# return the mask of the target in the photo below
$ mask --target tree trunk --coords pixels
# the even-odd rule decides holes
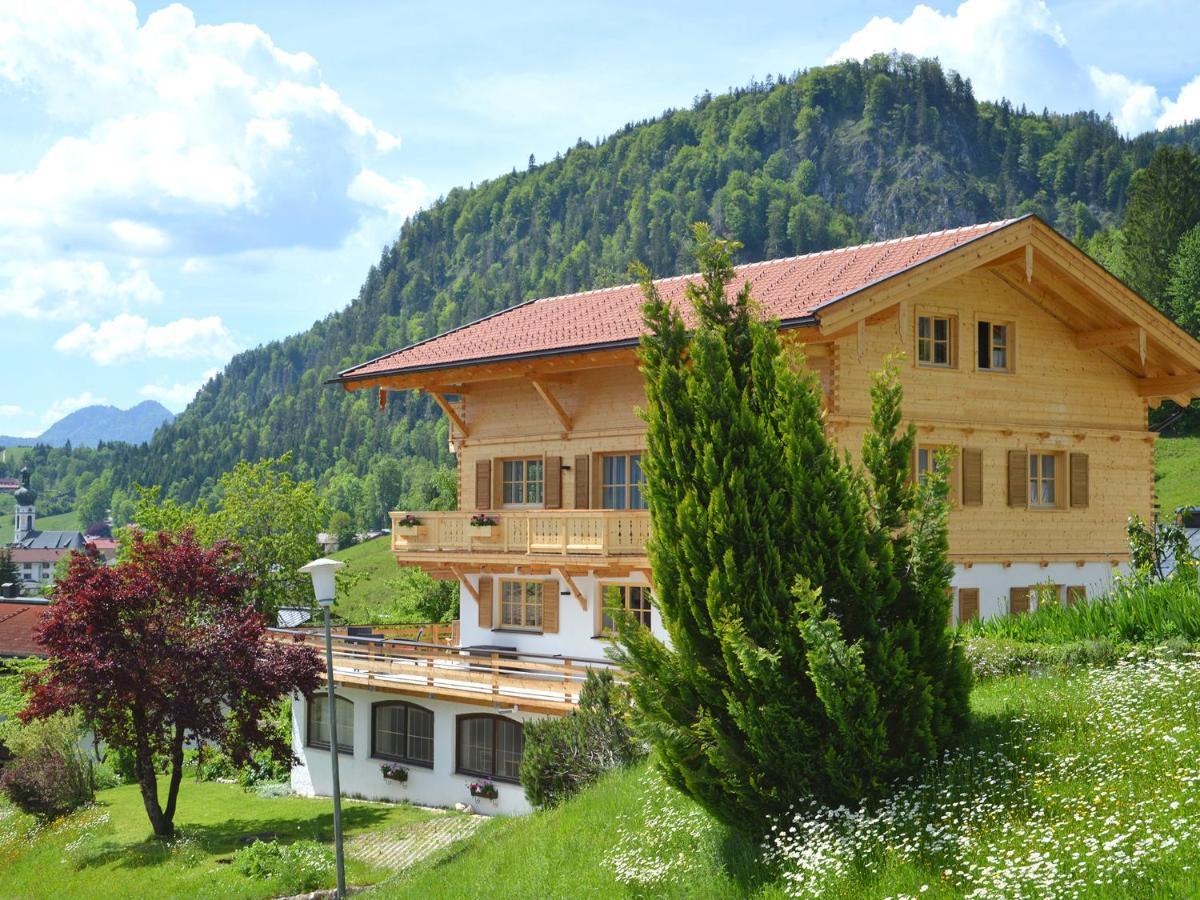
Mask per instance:
[[[173,832],[173,819],[175,814],[177,798],[182,778],[184,757],[183,747],[185,734],[183,726],[176,724],[172,745],[172,768],[167,801],[164,815],[168,828]]]
[[[156,774],[154,770],[153,757],[146,729],[146,715],[140,705],[135,705],[131,711],[135,732],[135,770],[145,807],[155,836],[160,839],[170,840],[174,835],[172,822],[164,815],[158,799]]]

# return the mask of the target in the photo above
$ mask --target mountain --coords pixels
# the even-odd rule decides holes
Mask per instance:
[[[160,403],[147,400],[127,410],[105,405],[92,405],[74,411],[52,425],[37,438],[21,438],[0,436],[0,446],[31,446],[42,444],[52,447],[62,447],[69,442],[73,447],[95,447],[101,442],[124,442],[130,444],[141,444],[150,440],[156,429],[175,420],[176,416]]]
[[[1120,221],[1130,178],[1163,142],[1200,147],[1200,125],[1125,139],[1108,120],[1090,111],[1060,115],[975,100],[970,83],[931,60],[880,57],[799,72],[717,96],[703,94],[690,107],[630,125],[594,145],[582,140],[554,160],[449,193],[406,223],[347,307],[317,322],[308,331],[240,354],[204,388],[175,422],[156,431],[148,446],[105,448],[83,461],[47,452],[39,462],[45,478],[67,494],[82,487],[81,470],[109,470],[118,493],[135,483],[163,484],[167,495],[186,502],[212,493],[218,475],[238,462],[291,452],[295,474],[318,479],[334,507],[350,511],[358,527],[376,526],[397,502],[420,508],[438,491],[437,470],[450,463],[443,420],[429,399],[403,393],[379,410],[376,397],[322,384],[338,370],[530,298],[625,282],[630,262],[643,260],[657,276],[688,271],[687,226],[699,219],[744,242],[741,262],[776,257],[1035,212],[1077,241]]]

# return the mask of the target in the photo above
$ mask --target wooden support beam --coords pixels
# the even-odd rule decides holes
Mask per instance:
[[[456,566],[452,565],[448,567],[450,571],[454,576],[473,598],[478,605],[480,598],[478,589],[472,585],[465,573]]]
[[[430,395],[441,409],[464,436],[469,436],[469,431],[465,422],[458,413],[444,397],[441,393],[430,392]]]
[[[529,376],[529,380],[536,391],[549,407],[565,431],[572,431],[571,419],[551,391],[547,383],[542,379]]]
[[[1139,396],[1148,398],[1165,397],[1173,397],[1177,395],[1190,395],[1200,391],[1200,372],[1191,374],[1139,379],[1137,385]]]
[[[1031,284],[1033,279],[1034,269],[1034,249],[1032,243],[1028,243],[1025,248],[1025,276],[1027,284]]]
[[[587,612],[587,599],[579,588],[570,573],[563,569],[559,569],[559,573],[576,599],[583,611]]]
[[[1138,346],[1144,365],[1145,345],[1145,330],[1136,325],[1124,326],[1083,332],[1075,334],[1075,345],[1082,350],[1122,346]]]

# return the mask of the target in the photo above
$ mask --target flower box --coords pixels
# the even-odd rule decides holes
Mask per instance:
[[[492,516],[481,513],[473,516],[469,521],[469,532],[472,536],[479,537],[489,537],[493,536],[493,529],[499,525],[498,520]]]
[[[490,781],[484,781],[469,783],[468,788],[471,796],[496,801],[498,798],[498,790],[495,784]]]
[[[473,524],[469,526],[470,535],[477,537],[489,537],[493,536],[493,529],[497,526],[489,525],[475,525]]]
[[[380,766],[380,771],[384,778],[397,783],[404,784],[408,781],[408,770],[404,767],[398,764],[393,764],[385,763]]]
[[[396,525],[394,528],[394,533],[400,536],[413,537],[421,535],[424,530],[424,526],[419,523],[414,525]]]

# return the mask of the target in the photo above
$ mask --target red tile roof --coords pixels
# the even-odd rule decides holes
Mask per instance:
[[[343,371],[338,377],[349,381],[390,373],[444,368],[473,363],[635,345],[643,331],[641,308],[645,299],[639,286],[635,284],[529,301],[416,344]],[[766,314],[786,324],[809,318],[821,308],[967,243],[1001,229],[1017,220],[1006,220],[806,255],[739,266],[730,289],[737,290],[747,279],[753,284],[753,295]],[[664,299],[680,304],[689,275],[655,280]],[[684,308],[684,318],[690,325],[691,310]]]
[[[46,603],[30,603],[12,600],[0,600],[0,657],[23,657],[44,655],[44,651],[35,643],[33,635],[42,614],[48,607]]]

